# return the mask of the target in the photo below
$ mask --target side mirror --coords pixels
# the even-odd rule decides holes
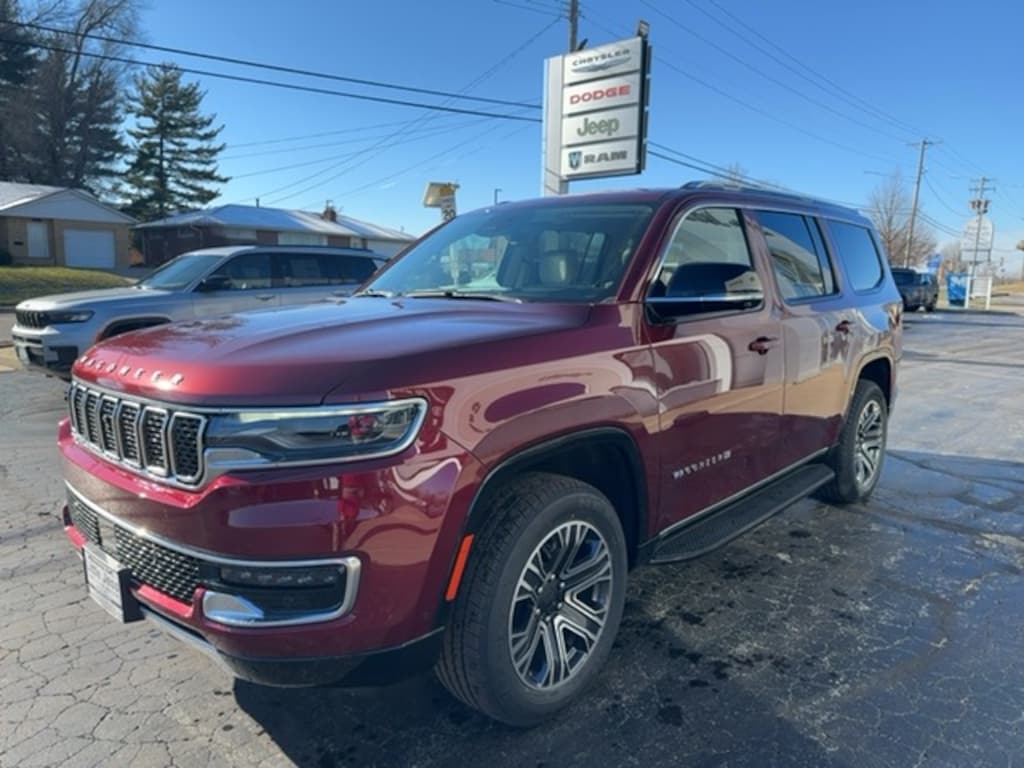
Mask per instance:
[[[229,287],[230,279],[224,275],[212,275],[201,281],[197,287],[197,291],[202,292],[213,292],[225,290]]]

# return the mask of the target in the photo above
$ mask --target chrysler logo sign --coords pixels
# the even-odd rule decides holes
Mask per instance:
[[[588,73],[603,72],[609,69],[624,67],[632,59],[632,51],[626,46],[608,51],[590,52],[585,52],[570,59],[569,68],[571,73]]]

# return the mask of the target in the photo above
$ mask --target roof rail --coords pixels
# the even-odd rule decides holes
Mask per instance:
[[[777,198],[812,202],[838,208],[848,208],[840,204],[810,195],[794,191],[785,191],[738,181],[734,182],[730,181],[694,180],[682,185],[681,189],[705,189],[738,192],[748,192]]]

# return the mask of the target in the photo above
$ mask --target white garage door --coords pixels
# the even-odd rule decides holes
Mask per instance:
[[[115,240],[113,231],[67,229],[64,233],[64,243],[65,265],[71,267],[78,267],[101,268],[109,269],[115,267]]]

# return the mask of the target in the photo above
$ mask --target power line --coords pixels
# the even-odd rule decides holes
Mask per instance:
[[[860,156],[886,163],[899,163],[892,158],[873,154],[814,132],[784,118],[775,113],[751,103],[679,67],[671,60],[656,54],[654,58],[658,64],[667,68],[726,99],[735,103],[763,117],[778,123],[790,129],[821,142]],[[616,35],[621,33],[595,20],[591,14],[591,22],[596,26],[609,34]]]
[[[276,195],[281,192],[295,187],[336,170],[342,168],[332,176],[320,180],[311,185],[282,197],[278,197],[273,201],[278,203],[301,195],[330,183],[375,158],[383,151],[381,144],[406,132],[437,118],[437,114],[424,114],[410,122],[376,144],[366,149],[364,158],[354,163],[344,160],[305,178],[274,190],[266,195]],[[556,19],[539,30],[462,88],[459,92],[466,92],[488,79],[560,21]],[[541,119],[521,117],[522,121],[540,123]]]
[[[658,8],[649,0],[640,0],[643,4],[662,16],[672,24],[696,38],[723,55],[745,67],[764,79],[818,107],[858,125],[900,142],[904,141],[904,137],[897,136],[839,110],[773,76],[724,47],[697,32],[688,28],[672,15]]]
[[[353,151],[298,163],[292,163],[282,166],[239,174],[231,174],[231,180],[246,178],[300,168],[313,166],[344,159],[355,157],[363,153],[366,149],[358,149]],[[398,141],[382,146],[383,149],[387,149],[413,143],[438,136],[442,134],[479,124],[484,119],[480,119],[469,124],[457,127],[445,126],[427,133],[422,133],[402,141]]]
[[[690,161],[694,163],[698,163],[710,169],[711,175],[722,177],[730,177],[732,173],[729,168],[702,159],[674,149],[665,145],[654,142],[648,142],[648,145]],[[742,179],[758,186],[786,192],[793,192],[789,188],[767,181],[744,175]],[[655,156],[666,159],[659,154]]]
[[[887,113],[848,90],[833,80],[822,74],[814,68],[807,65],[784,48],[714,0],[709,0],[710,4],[732,20],[737,25],[745,29],[769,46],[780,52],[784,56],[804,70],[847,97],[853,102],[860,103],[863,107],[896,127],[915,135],[922,135],[927,133]]]
[[[513,101],[488,97],[476,97],[444,91],[340,75],[313,70],[273,64],[174,47],[149,44],[91,33],[81,33],[31,22],[14,22],[13,26],[35,29],[56,34],[66,35],[150,50],[174,54],[277,72],[393,90],[506,106],[516,107],[541,108],[538,104]]]
[[[951,213],[957,216],[964,216],[963,211],[957,211],[944,200],[935,188],[926,174],[924,178],[925,183],[937,201]]]
[[[321,149],[372,141],[382,138],[386,138],[387,134],[364,137],[357,137],[336,141],[293,147],[261,150],[247,153],[222,155],[218,157],[218,162],[230,161],[270,155],[279,156],[283,154]],[[453,125],[439,126],[426,135],[434,135],[476,124],[484,118],[466,120]]]
[[[392,121],[364,126],[291,136],[272,139],[227,144],[228,148],[235,149],[256,146],[263,146],[324,137],[358,132],[380,128],[390,127],[407,124],[407,120]]]
[[[176,66],[180,71],[201,76],[259,85],[294,91],[342,97],[351,99],[409,107],[433,111],[527,122],[540,122],[539,118],[438,105],[384,97],[353,93],[239,75],[233,75],[194,68]],[[37,42],[27,42],[0,37],[0,42],[9,43],[60,53],[80,55],[100,60],[109,61],[137,66],[162,66],[157,63],[113,55],[78,51]]]

